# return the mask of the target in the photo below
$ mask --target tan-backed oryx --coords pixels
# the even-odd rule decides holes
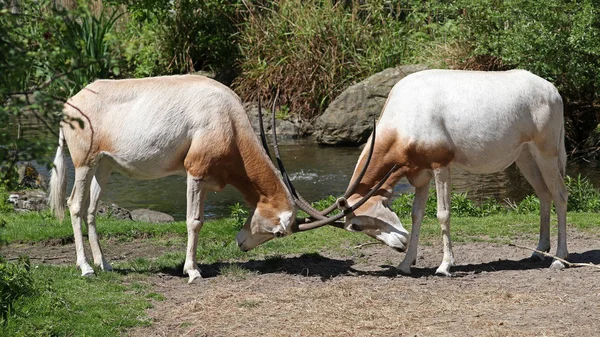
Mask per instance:
[[[207,190],[222,190],[228,183],[239,190],[252,208],[251,215],[235,238],[241,250],[249,250],[273,238],[284,236],[296,231],[337,223],[345,214],[330,217],[321,216],[316,220],[296,219],[296,205],[301,208],[305,205],[287,190],[266,152],[266,141],[261,145],[252,128],[239,97],[226,86],[202,76],[185,75],[137,79],[95,81],[67,101],[63,111],[69,123],[63,122],[60,129],[59,142],[50,184],[50,207],[60,219],[64,218],[67,176],[64,152],[65,141],[68,146],[75,169],[75,180],[72,192],[68,200],[76,248],[77,264],[84,276],[93,274],[94,270],[87,261],[83,245],[82,222],[87,223],[89,240],[94,263],[103,270],[113,269],[103,255],[98,239],[95,216],[99,198],[108,181],[111,172],[115,171],[136,179],[155,179],[170,175],[182,175],[187,177],[187,208],[186,217],[188,241],[183,272],[189,275],[190,283],[201,275],[196,263],[196,253],[198,234],[203,224],[203,206]],[[366,198],[355,204],[355,208],[366,202]]]
[[[346,203],[352,204],[379,182],[386,180],[378,192],[363,205],[346,216],[345,229],[363,232],[371,236],[405,232],[399,219],[389,206],[393,188],[400,178],[406,177],[416,190],[412,211],[412,226],[407,253],[399,268],[400,272],[409,273],[416,260],[419,234],[427,200],[430,180],[434,178],[437,195],[437,217],[440,222],[443,240],[443,260],[436,273],[450,276],[450,268],[454,263],[450,234],[450,169],[455,166],[474,173],[490,173],[503,170],[515,162],[540,199],[540,234],[537,250],[547,252],[550,248],[550,213],[552,200],[555,205],[558,222],[558,242],[556,256],[563,259],[568,257],[566,234],[566,210],[568,190],[564,183],[566,159],[564,140],[563,103],[557,89],[549,82],[524,70],[500,72],[455,71],[450,70],[428,70],[409,75],[395,85],[391,91],[378,122],[373,159],[366,174],[362,175],[369,149],[363,150],[351,181],[359,186],[344,200],[338,200],[338,206],[344,209]],[[395,164],[397,168],[389,178],[383,177]],[[556,259],[552,264],[553,269],[565,267]],[[380,228],[393,227],[384,234],[380,233]],[[534,253],[533,258],[543,258],[542,254]],[[391,246],[397,249],[405,246]]]

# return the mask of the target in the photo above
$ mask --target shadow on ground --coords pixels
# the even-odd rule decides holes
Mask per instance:
[[[263,274],[280,273],[310,277],[318,277],[324,281],[338,276],[359,275],[386,277],[402,276],[416,278],[435,275],[436,267],[428,268],[412,267],[412,275],[404,275],[398,272],[395,266],[385,265],[379,266],[382,270],[370,271],[363,271],[353,268],[355,261],[348,259],[338,259],[321,256],[320,254],[305,254],[298,257],[273,257],[262,260],[251,260],[247,262],[217,263],[200,265],[202,278],[211,278],[222,274],[224,270],[236,267]],[[550,258],[541,261],[528,258],[520,260],[504,260],[475,264],[458,265],[452,268],[453,276],[458,277],[485,272],[494,272],[514,270],[548,269],[552,261]],[[568,260],[573,263],[587,263],[600,264],[600,250],[591,250],[583,253],[571,253]],[[156,272],[173,276],[183,277],[183,262],[177,266],[161,269]],[[125,274],[132,272],[129,270],[117,270]]]

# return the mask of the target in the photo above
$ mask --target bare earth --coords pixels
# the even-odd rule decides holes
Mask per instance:
[[[530,251],[495,243],[457,243],[454,249],[458,265],[453,268],[454,277],[441,277],[433,275],[442,255],[440,246],[421,246],[417,264],[411,276],[397,275],[390,264],[397,265],[404,255],[379,244],[356,248],[356,256],[344,258],[326,253],[308,256],[287,256],[280,259],[257,260],[236,264],[250,272],[239,275],[232,274],[220,275],[220,268],[231,267],[228,263],[202,266],[204,279],[189,286],[180,271],[160,273],[147,279],[153,291],[166,296],[164,301],[156,301],[148,313],[154,323],[150,326],[128,331],[128,336],[579,336],[600,336],[600,269],[589,267],[570,268],[560,271],[547,269],[551,261],[534,262],[527,260]],[[65,245],[35,246],[14,245],[3,248],[3,254],[9,257],[25,253],[35,258],[45,257],[44,263],[74,263],[74,248],[72,244]],[[569,230],[569,261],[600,264],[600,236]],[[140,257],[157,257],[168,249],[142,240],[129,243],[107,242],[104,249],[113,260]],[[515,243],[535,248],[536,238],[525,238]],[[171,250],[186,249],[182,246],[167,248]]]

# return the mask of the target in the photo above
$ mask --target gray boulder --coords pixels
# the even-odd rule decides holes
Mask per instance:
[[[339,95],[316,121],[315,136],[317,143],[324,145],[340,145],[355,146],[366,142],[373,129],[373,122],[381,113],[389,93],[394,85],[403,78],[410,74],[427,69],[422,65],[409,65],[393,68],[389,68],[366,79],[348,88]]]
[[[174,222],[174,218],[170,215],[160,212],[147,209],[138,209],[131,211],[131,216],[134,221],[137,221],[153,223],[161,223]]]
[[[133,220],[132,218],[131,211],[121,207],[113,203],[109,204],[99,200],[97,211],[97,215],[119,220]]]
[[[312,125],[306,123],[299,119],[291,117],[291,118],[283,120],[279,119],[276,120],[276,128],[278,137],[285,138],[300,138],[308,134],[312,133]],[[256,134],[260,134],[258,115],[258,103],[245,103],[244,106],[252,126]],[[269,140],[270,138],[272,119],[271,109],[263,102],[262,112],[263,114],[263,124]]]
[[[9,193],[9,201],[14,205],[14,209],[19,212],[34,211],[41,211],[48,208],[48,196],[46,192],[42,190],[21,190],[23,191],[13,192]]]

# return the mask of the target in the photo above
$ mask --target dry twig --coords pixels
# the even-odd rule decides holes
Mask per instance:
[[[369,245],[373,245],[382,244],[379,242],[368,242],[366,243],[360,244],[354,247],[354,249],[358,249]]]
[[[514,244],[510,243],[509,246],[515,247],[523,249],[527,249],[544,255],[545,256],[551,257],[565,264],[569,267],[591,267],[600,269],[600,265],[598,265],[591,263],[573,263],[566,260],[558,257],[554,255],[535,249],[527,247]]]

